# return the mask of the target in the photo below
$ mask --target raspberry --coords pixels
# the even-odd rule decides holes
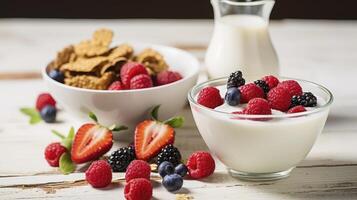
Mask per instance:
[[[125,198],[128,200],[150,200],[152,196],[153,190],[153,188],[151,183],[149,180],[142,178],[137,178],[132,180],[127,184],[125,185],[124,192]]]
[[[290,101],[291,97],[289,92],[285,89],[282,87],[276,87],[274,88],[268,92],[267,97],[267,99],[272,109],[280,110],[280,111],[284,112],[288,110],[290,106],[291,102]]]
[[[37,110],[40,111],[42,110],[42,108],[48,105],[51,105],[55,107],[56,106],[56,102],[53,98],[49,93],[42,93],[37,97],[36,106]]]
[[[58,167],[59,165],[59,160],[62,154],[66,152],[66,148],[62,146],[59,142],[55,142],[57,143],[52,143],[48,145],[45,149],[44,156],[45,154],[45,158],[50,166],[54,167]]]
[[[274,88],[275,87],[279,84],[279,80],[274,76],[271,75],[267,76],[266,76],[261,79],[261,80],[265,81],[268,85],[270,89]]]
[[[253,83],[249,83],[249,84],[244,85],[239,88],[239,89],[241,93],[241,103],[246,103],[250,100],[254,98],[264,98],[265,96],[264,91],[259,87]]]
[[[130,89],[140,89],[153,87],[153,83],[151,77],[149,75],[145,74],[141,74],[133,77],[130,81]]]
[[[107,186],[111,183],[112,179],[112,173],[110,165],[105,161],[103,160],[99,160],[92,163],[85,173],[86,178],[87,182],[95,188],[102,188]]]
[[[157,85],[163,85],[171,83],[179,80],[182,79],[182,75],[181,77],[180,73],[171,71],[163,71],[159,73],[156,78],[157,82]]]
[[[189,175],[194,179],[198,179],[210,176],[214,171],[215,169],[215,162],[211,155],[207,152],[201,151],[199,151],[194,153],[188,158],[187,165],[189,171]]]
[[[126,181],[128,182],[133,179],[138,178],[144,178],[148,180],[150,179],[151,168],[150,167],[148,163],[142,160],[135,160],[131,162],[127,168],[125,176]]]
[[[144,74],[148,75],[148,73],[146,69],[142,64],[133,62],[129,62],[129,63],[124,64],[121,69],[120,74],[122,84],[123,83],[125,87],[129,88],[130,84],[130,80],[135,76],[140,74]]]
[[[245,110],[244,111],[245,114],[260,115],[268,115],[272,114],[271,108],[267,100],[260,98],[254,98],[249,101],[247,106]]]
[[[282,87],[287,90],[290,94],[291,97],[295,95],[302,95],[302,89],[298,82],[297,82],[294,80],[287,80],[285,81],[284,81],[280,83],[279,83],[277,87]]]
[[[299,105],[294,107],[293,107],[288,110],[287,113],[294,113],[305,112],[306,110],[304,106]]]
[[[119,81],[114,81],[108,88],[108,90],[124,90],[125,88],[123,84]]]
[[[223,104],[224,102],[221,96],[220,97],[220,92],[217,88],[213,87],[207,87],[203,89],[199,92],[199,93],[197,102],[202,105],[213,109]]]

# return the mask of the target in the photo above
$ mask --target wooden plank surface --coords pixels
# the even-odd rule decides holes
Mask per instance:
[[[202,61],[212,28],[210,21],[156,21],[152,20],[146,21],[135,20],[131,21],[111,20],[100,21],[24,20],[0,20],[0,57],[0,96],[2,108],[0,115],[0,174],[0,199],[123,199],[123,174],[116,172],[114,185],[104,190],[96,190],[87,185],[83,180],[83,167],[77,173],[65,176],[48,166],[43,158],[43,149],[49,142],[57,140],[49,131],[53,129],[65,132],[72,125],[80,127],[64,110],[60,111],[58,118],[60,123],[50,124],[28,125],[26,118],[18,111],[20,107],[33,105],[38,92],[47,91],[39,77],[39,71],[55,53],[59,49],[69,43],[75,42],[89,36],[91,31],[98,27],[111,27],[119,34],[114,41],[127,40],[167,44],[176,46],[190,51]],[[293,172],[288,179],[275,182],[244,182],[230,177],[221,163],[217,160],[217,170],[214,175],[201,181],[186,180],[181,192],[192,196],[196,199],[357,199],[357,90],[353,89],[355,73],[357,74],[356,60],[357,46],[357,23],[349,21],[284,21],[272,23],[271,30],[272,36],[280,57],[283,75],[307,79],[324,84],[333,91],[336,99],[324,130],[310,154]],[[185,157],[196,150],[207,149],[193,122],[190,110],[187,108],[180,113],[187,118],[187,124],[177,132],[177,145]],[[154,199],[175,199],[175,195],[165,191],[160,185],[156,174],[154,174]],[[173,37],[172,30],[180,33],[180,37]],[[124,144],[117,142],[116,148]]]

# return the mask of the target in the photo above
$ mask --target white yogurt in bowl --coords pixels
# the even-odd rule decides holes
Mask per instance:
[[[209,148],[228,169],[231,175],[244,179],[253,180],[272,180],[287,177],[292,169],[297,166],[300,161],[304,159],[311,149],[319,134],[321,133],[328,116],[329,108],[333,100],[332,94],[326,88],[311,82],[301,80],[297,80],[302,87],[304,91],[309,91],[315,94],[318,99],[318,106],[301,113],[288,114],[273,110],[273,115],[249,115],[231,114],[232,112],[242,110],[242,105],[235,107],[225,104],[215,109],[211,109],[198,104],[196,100],[200,90],[208,86],[214,86],[219,88],[221,92],[221,96],[224,97],[225,90],[226,78],[206,82],[194,87],[189,94],[189,99],[193,116],[199,131]]]

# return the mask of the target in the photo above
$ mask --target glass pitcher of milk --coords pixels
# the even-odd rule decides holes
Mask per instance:
[[[215,15],[215,25],[213,35],[205,57],[205,63],[210,78],[214,78],[227,76],[232,72],[239,70],[243,72],[245,79],[252,81],[258,79],[265,75],[278,75],[279,71],[278,57],[271,41],[268,29],[269,17],[274,4],[274,0],[211,0]]]

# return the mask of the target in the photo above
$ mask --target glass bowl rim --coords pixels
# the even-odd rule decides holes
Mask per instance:
[[[329,98],[324,105],[320,106],[317,108],[308,111],[296,113],[287,113],[275,115],[263,115],[235,114],[217,110],[209,108],[199,104],[198,103],[195,99],[194,96],[193,92],[199,88],[210,84],[216,82],[225,81],[229,78],[227,77],[223,77],[205,81],[196,85],[189,90],[188,94],[188,98],[189,102],[202,109],[213,113],[224,115],[226,115],[230,117],[248,119],[277,118],[287,118],[296,117],[313,114],[316,113],[323,111],[328,108],[332,103],[334,98],[332,93],[325,87],[321,85],[311,81],[309,81],[302,79],[286,77],[282,76],[278,76],[279,80],[294,80],[300,82],[306,83],[314,86],[323,91],[328,97]]]

